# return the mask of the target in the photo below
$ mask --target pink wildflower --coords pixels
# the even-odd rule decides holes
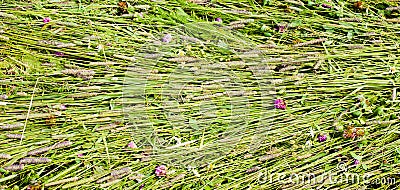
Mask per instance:
[[[167,34],[162,38],[162,42],[169,43],[172,39],[172,35],[171,34]]]
[[[63,104],[60,105],[60,110],[66,110],[66,106]]]
[[[60,52],[56,52],[54,54],[57,56],[61,56],[59,57],[66,55],[64,53]]]
[[[274,105],[275,103],[275,108],[285,110],[286,108],[286,104],[284,100],[282,99],[276,99]]]
[[[133,148],[131,149],[137,148],[137,145],[132,141],[130,142],[129,142],[127,146],[130,148]]]
[[[322,4],[322,7],[327,8],[332,8],[332,6],[326,4]]]
[[[281,33],[285,32],[285,31],[287,27],[288,26],[282,25],[277,25],[275,29]]]
[[[319,142],[323,142],[326,141],[327,137],[326,135],[320,135],[316,138],[318,138]]]
[[[164,165],[159,165],[161,166],[157,166],[155,170],[155,175],[159,177],[166,176],[167,172],[167,167]]]
[[[52,20],[48,17],[45,17],[43,20],[44,23],[47,23],[51,21]]]
[[[8,99],[8,97],[5,93],[4,95],[0,95],[0,99],[4,100]]]

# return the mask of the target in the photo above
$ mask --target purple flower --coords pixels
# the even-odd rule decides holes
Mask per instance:
[[[45,17],[43,20],[44,23],[47,23],[51,21],[52,20],[48,17]]]
[[[327,8],[332,8],[332,6],[326,4],[322,4],[322,7]]]
[[[164,165],[159,165],[161,166],[157,166],[155,170],[155,175],[159,177],[166,176],[167,172],[167,167]]]
[[[276,30],[280,32],[281,33],[285,32],[286,26],[282,25],[277,25],[276,28]]]
[[[357,165],[361,162],[359,160],[354,160],[354,165]]]
[[[275,107],[275,108],[285,110],[286,108],[286,104],[284,100],[282,99],[276,99],[274,103]]]
[[[55,52],[55,54],[54,52],[55,56],[59,56],[60,57],[66,55],[64,53],[60,52]]]
[[[144,188],[145,184],[142,184],[139,188],[139,190],[142,190]]]
[[[77,157],[79,158],[81,158],[85,155],[81,154],[78,154]]]
[[[132,141],[130,142],[129,142],[127,146],[130,148],[133,148],[131,149],[137,148],[137,145]]]
[[[327,140],[327,136],[325,135],[318,135],[318,137],[317,137],[319,142],[323,142]]]
[[[167,34],[162,38],[162,42],[169,43],[172,39],[172,35],[171,34]]]
[[[215,19],[215,21],[220,22],[222,22],[222,19],[218,17],[218,18]]]
[[[8,96],[5,94],[1,95],[0,94],[0,99],[4,100],[8,99]]]
[[[66,106],[63,104],[60,105],[60,110],[66,110]]]

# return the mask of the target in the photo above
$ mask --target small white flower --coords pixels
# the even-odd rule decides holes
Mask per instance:
[[[314,137],[314,133],[315,134],[312,128],[310,128],[310,136],[313,137]]]
[[[188,172],[189,172],[195,168],[196,167],[194,167],[190,165],[188,165],[187,168]]]
[[[309,149],[310,147],[311,149],[312,144],[313,143],[309,140],[308,140],[305,145],[305,148]]]
[[[99,52],[103,50],[104,50],[104,45],[100,44],[97,46],[97,51]]]
[[[171,170],[167,172],[167,175],[170,175],[176,173],[176,170]]]
[[[200,177],[200,175],[197,170],[193,169],[193,172],[196,177]]]
[[[177,144],[181,144],[181,139],[175,136],[173,138],[176,142],[177,140]]]

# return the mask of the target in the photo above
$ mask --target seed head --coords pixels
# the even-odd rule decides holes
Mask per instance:
[[[2,153],[0,153],[0,159],[11,159],[12,158],[11,155]]]
[[[28,158],[24,158],[19,161],[20,164],[42,164],[46,163],[51,162],[51,159],[42,157],[43,158],[39,158],[29,157]]]
[[[12,171],[16,171],[23,170],[24,166],[23,164],[18,164],[16,165],[12,165],[4,167],[5,170]]]

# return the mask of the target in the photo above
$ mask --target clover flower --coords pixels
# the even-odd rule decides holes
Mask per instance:
[[[162,38],[162,42],[169,43],[172,39],[172,35],[171,34],[167,34]]]
[[[43,23],[47,23],[51,21],[52,20],[48,17],[44,17],[46,18],[43,18]]]
[[[332,6],[326,4],[322,4],[322,7],[325,8],[332,8]]]
[[[62,110],[66,110],[66,106],[63,104],[61,104],[59,109]]]
[[[56,52],[54,53],[56,57],[57,56],[60,57],[66,55],[64,53],[60,52]]]
[[[285,110],[286,108],[286,104],[284,100],[282,99],[276,99],[274,103],[275,108]]]
[[[8,97],[5,93],[4,95],[0,95],[0,99],[4,100],[8,99]]]
[[[130,142],[129,142],[127,146],[130,148],[133,148],[131,149],[137,148],[137,145],[132,141]]]
[[[275,29],[281,33],[285,32],[285,31],[287,27],[288,26],[282,25],[277,25]]]
[[[327,140],[327,136],[325,135],[320,135],[317,137],[319,142],[323,142]]]
[[[159,165],[161,166],[157,166],[155,170],[155,175],[159,177],[166,176],[167,172],[167,167],[164,165]]]

